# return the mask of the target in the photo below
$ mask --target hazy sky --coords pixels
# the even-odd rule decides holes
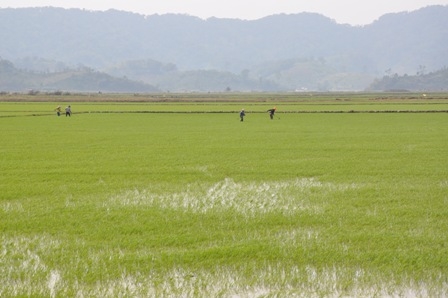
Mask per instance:
[[[384,14],[394,12],[412,11],[430,5],[448,5],[448,0],[109,0],[25,0],[0,0],[0,8],[37,7],[51,6],[69,8],[84,8],[90,10],[103,10],[114,9],[134,12],[145,15],[172,13],[187,14],[205,19],[213,16],[221,18],[258,19],[268,15],[283,13],[316,12],[335,20],[339,23],[346,23],[354,25],[369,24]]]

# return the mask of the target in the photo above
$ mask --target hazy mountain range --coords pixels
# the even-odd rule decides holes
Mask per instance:
[[[352,26],[338,23],[322,15],[309,13],[275,15],[252,21],[211,18],[206,20],[186,15],[156,15],[148,16],[113,10],[98,12],[75,9],[46,8],[0,9],[0,69],[0,90],[41,89],[56,89],[90,91],[145,92],[162,91],[247,91],[336,90],[363,90],[371,86],[375,79],[397,75],[404,76],[423,75],[446,68],[448,64],[448,6],[430,6],[416,11],[390,14],[383,16],[371,24],[363,26]],[[9,69],[9,74],[5,74],[5,69]]]

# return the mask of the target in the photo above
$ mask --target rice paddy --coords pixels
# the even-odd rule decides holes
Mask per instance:
[[[0,297],[338,297],[343,296],[444,297],[448,295],[448,138],[447,98],[440,94],[420,99],[389,98],[377,101],[378,95],[339,95],[315,98],[274,95],[232,95],[227,98],[195,98],[191,95],[172,101],[129,102],[126,96],[88,102],[72,96],[50,101],[6,100],[0,103]],[[57,117],[53,111],[56,105],[65,105],[69,99],[74,115]],[[265,111],[277,105],[276,119],[271,120]],[[243,107],[248,112],[244,122],[239,121],[238,112]]]

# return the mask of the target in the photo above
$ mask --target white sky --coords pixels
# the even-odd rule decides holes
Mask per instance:
[[[187,14],[205,19],[214,16],[220,18],[236,18],[249,20],[258,19],[270,15],[284,13],[316,12],[335,20],[339,23],[347,23],[353,25],[362,25],[371,23],[385,13],[411,11],[431,5],[448,5],[448,0],[0,0],[0,8],[39,7],[50,6],[68,8],[83,8],[89,10],[103,10],[114,9],[128,11],[146,15],[173,13]]]

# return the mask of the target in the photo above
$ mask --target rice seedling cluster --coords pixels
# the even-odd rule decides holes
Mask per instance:
[[[156,206],[163,209],[171,209],[195,213],[220,212],[226,212],[231,211],[246,217],[254,217],[261,214],[276,212],[280,212],[287,217],[300,212],[313,213],[319,213],[323,211],[321,206],[312,206],[313,196],[328,196],[332,192],[338,191],[342,192],[346,189],[357,188],[353,185],[334,185],[330,183],[322,183],[313,178],[297,179],[293,181],[283,181],[256,183],[237,183],[229,177],[208,187],[201,185],[187,185],[184,191],[179,193],[155,194],[150,189],[136,190],[129,190],[117,195],[104,204],[105,209],[117,206]],[[318,193],[315,189],[321,189]]]

